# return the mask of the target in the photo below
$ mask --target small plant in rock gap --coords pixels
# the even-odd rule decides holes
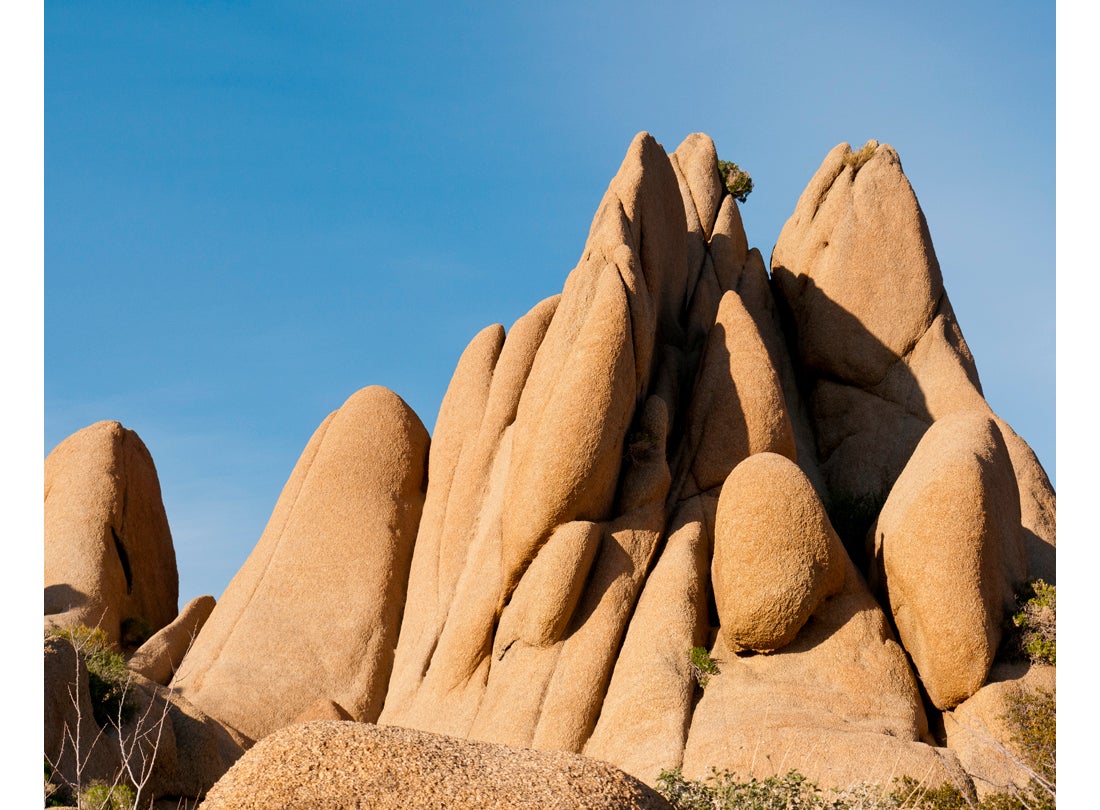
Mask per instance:
[[[718,167],[722,181],[727,191],[740,203],[745,203],[754,186],[753,181],[749,173],[743,170],[735,163],[719,160]]]
[[[1040,578],[1027,583],[1024,593],[1018,598],[1019,610],[1012,616],[1012,622],[1017,631],[1018,652],[1033,663],[1056,665],[1056,588]]]
[[[692,647],[687,653],[690,671],[700,687],[705,689],[711,676],[721,674],[717,662],[704,647]]]

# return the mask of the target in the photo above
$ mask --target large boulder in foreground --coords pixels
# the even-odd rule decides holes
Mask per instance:
[[[610,765],[575,754],[538,751],[464,740],[401,728],[337,721],[317,721],[284,728],[258,743],[211,789],[201,807],[205,810],[267,810],[274,807],[308,810],[340,810],[351,807],[402,810],[412,807],[486,808],[583,808],[615,810],[634,808],[664,809],[670,807],[654,790]]]
[[[114,421],[102,421],[76,432],[60,443],[46,458],[44,468],[44,612],[47,626],[84,625],[103,629],[111,643],[119,643],[125,630],[145,637],[170,623],[178,613],[178,576],[172,539],[162,500],[158,477],[151,455],[138,435]]]
[[[423,504],[428,434],[414,412],[394,393],[378,386],[359,390],[316,430],[290,477],[257,546],[227,588],[174,677],[171,686],[204,711],[256,740],[287,724],[322,699],[330,699],[355,719],[374,721],[380,711],[390,673],[405,593],[412,547]]]
[[[1014,594],[1027,577],[1027,558],[1020,518],[1019,494],[1011,459],[998,427],[988,411],[955,414],[937,421],[926,433],[893,488],[867,541],[873,546],[876,585],[888,601],[902,644],[910,655],[932,702],[940,709],[950,709],[975,693],[984,684],[1000,641],[1004,611],[1014,605]]]

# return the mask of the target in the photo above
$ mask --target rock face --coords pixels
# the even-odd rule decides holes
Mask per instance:
[[[990,409],[982,394],[976,368],[948,299],[925,219],[895,151],[872,140],[858,154],[842,143],[827,155],[781,232],[772,257],[772,274],[795,354],[795,365],[807,398],[831,516],[844,541],[858,554],[866,533],[921,437],[934,421],[952,413]],[[1042,543],[1053,546],[1053,491],[1022,448],[1018,454],[1021,497],[1042,524],[1049,515],[1050,532],[1038,531]]]
[[[44,479],[45,618],[47,626],[83,625],[102,628],[112,643],[121,641],[124,625],[151,634],[174,620],[178,607],[178,580],[174,548],[162,501],[158,477],[150,454],[137,434],[115,422],[102,420],[66,438],[46,457]]]
[[[200,596],[190,601],[173,622],[156,633],[135,652],[127,663],[130,670],[161,685],[167,685],[216,605],[213,596]]]
[[[362,389],[323,422],[310,441],[284,489],[263,536],[214,609],[172,681],[171,687],[199,708],[255,740],[288,723],[323,698],[331,699],[355,719],[374,720],[379,712],[389,675],[415,530],[420,517],[428,436],[418,418],[394,393],[377,387]]]
[[[201,806],[202,810],[258,810],[275,807],[323,810],[356,807],[401,810],[410,807],[488,808],[587,808],[668,810],[669,806],[653,789],[611,766],[576,755],[511,748],[501,745],[474,742],[404,729],[349,722],[316,721],[282,729],[263,740],[238,761],[208,795]]]
[[[985,411],[953,414],[937,421],[925,434],[893,488],[872,531],[877,580],[886,595],[902,643],[908,651],[933,704],[947,710],[969,697],[984,683],[1000,641],[1004,611],[1013,609],[1014,595],[1027,577],[1027,560],[1020,520],[1018,491],[1010,457],[997,425]]]
[[[789,644],[825,599],[838,593],[844,584],[847,557],[810,482],[794,463],[780,454],[760,453],[743,460],[725,480],[716,515],[712,579],[723,641],[730,650],[770,652]]]
[[[93,781],[140,783],[140,804],[157,797],[201,797],[253,742],[202,713],[182,697],[135,673],[130,678],[122,698],[125,709],[107,713],[103,719],[96,719],[86,660],[87,646],[62,638],[49,638],[44,645],[44,667],[45,717],[44,756],[52,765],[52,781],[61,791],[62,796],[76,803],[75,786],[87,786]]]
[[[987,684],[951,712],[945,713],[944,720],[947,745],[954,751],[972,779],[979,797],[992,793],[1026,789],[1034,775],[1026,753],[1020,747],[1013,729],[1005,722],[1011,702],[1022,694],[1042,692],[1054,695],[1056,687],[1055,667],[1015,663],[996,665],[990,675]]]
[[[609,763],[651,785],[667,767],[699,779],[713,767],[762,776],[795,768],[826,787],[910,775],[930,785],[950,781],[972,796],[971,750],[948,742],[928,713],[967,705],[988,680],[1004,613],[1020,584],[1037,574],[1054,581],[1055,495],[1032,450],[990,410],[946,293],[924,217],[893,149],[873,142],[856,154],[844,143],[831,151],[798,202],[767,266],[744,234],[737,202],[723,189],[713,142],[691,134],[672,154],[645,132],[635,137],[596,213],[585,246],[560,295],[541,301],[507,331],[497,324],[478,332],[462,355],[441,406],[431,443],[419,420],[396,395],[379,387],[361,390],[317,429],[283,491],[266,531],[179,663],[175,652],[193,608],[141,650],[131,666],[170,684],[183,700],[257,746],[210,794],[206,807],[344,806],[369,795],[380,807],[398,803],[393,784],[415,795],[486,805],[657,806],[639,785],[577,754]],[[691,665],[691,648],[704,648],[719,668],[703,690]]]

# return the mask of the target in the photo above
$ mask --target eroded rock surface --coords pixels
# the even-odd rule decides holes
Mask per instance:
[[[359,391],[323,422],[309,442],[282,493],[263,536],[214,609],[170,684],[191,703],[255,740],[287,724],[321,699],[330,698],[357,720],[374,720],[380,711],[388,680],[405,592],[411,548],[423,501],[424,466],[429,438],[419,419],[398,396],[381,386]]]
[[[284,728],[255,745],[212,789],[201,806],[202,810],[266,810],[273,807],[312,808],[324,810],[363,806],[397,810],[413,807],[484,808],[587,808],[668,810],[669,806],[653,789],[611,766],[580,756],[557,752],[543,752],[459,739],[417,731],[350,722],[317,721]]]
[[[698,779],[712,767],[762,775],[796,769],[827,787],[910,775],[927,784],[954,783],[969,796],[982,765],[966,748],[932,736],[926,710],[980,704],[1012,592],[1030,576],[1054,577],[1056,497],[1032,450],[990,409],[948,298],[923,215],[893,148],[872,142],[857,155],[844,143],[831,151],[801,197],[768,265],[746,237],[737,203],[723,188],[711,139],[693,133],[671,155],[646,132],[636,136],[596,212],[584,249],[561,294],[540,302],[509,329],[491,325],[475,336],[458,361],[430,442],[417,416],[385,388],[363,389],[324,422],[306,447],[260,541],[213,611],[170,683],[185,699],[240,738],[263,740],[208,798],[208,807],[248,807],[293,800],[319,807],[365,791],[388,807],[394,784],[453,799],[481,785],[481,807],[545,800],[563,772],[629,806],[657,806],[620,776],[585,776],[598,758],[652,785],[666,767]],[[693,647],[704,648],[719,667],[703,690],[688,659]],[[171,664],[170,626],[138,662]],[[287,780],[269,780],[271,767],[286,767]]]
[[[174,548],[155,467],[147,448],[136,433],[113,421],[101,421],[75,433],[59,444],[45,460],[44,483],[45,625],[101,627],[112,644],[120,642],[125,625],[148,635],[170,623],[178,613],[178,580]]]

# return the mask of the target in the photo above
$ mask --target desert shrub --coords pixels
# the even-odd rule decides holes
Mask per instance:
[[[843,789],[824,790],[794,769],[782,776],[738,778],[732,773],[712,768],[709,776],[700,780],[685,779],[680,768],[661,771],[657,781],[656,789],[676,810],[1054,810],[1053,795],[1036,793],[1034,789],[1019,795],[1004,793],[991,794],[976,803],[954,785],[946,783],[934,788],[908,776],[895,779],[893,790],[887,792],[881,786],[863,783]]]
[[[679,768],[661,771],[657,781],[657,789],[676,810],[894,810],[896,803],[875,786],[858,785],[843,791],[825,791],[796,770],[792,770],[783,776],[775,775],[761,779],[754,776],[741,780],[728,771],[713,770],[704,780],[686,780]]]
[[[1016,642],[1020,654],[1032,662],[1056,665],[1056,588],[1041,579],[1037,579],[1028,583],[1024,593],[1018,600],[1019,609],[1012,617],[1013,626],[1017,629]]]
[[[749,173],[743,170],[735,163],[719,160],[718,167],[723,184],[727,190],[738,202],[745,203],[754,186],[753,181]]]
[[[1012,740],[1022,755],[1025,764],[1035,774],[1021,798],[1021,807],[1045,810],[1055,808],[1056,784],[1056,699],[1054,694],[1045,690],[1027,690],[1019,688],[1009,693],[1006,702],[1006,712],[1003,718],[1012,731]]]
[[[853,174],[859,170],[863,165],[871,159],[875,153],[877,148],[877,143],[873,141],[868,141],[862,148],[857,151],[851,151],[844,157],[844,163],[853,169]]]
[[[83,659],[87,668],[90,694],[94,719],[101,727],[119,719],[126,722],[133,718],[136,708],[125,699],[131,676],[124,657],[110,648],[105,632],[100,628],[91,628],[80,625],[53,629],[47,634],[47,638],[60,639],[69,642]]]
[[[705,689],[709,681],[710,676],[721,674],[717,664],[705,647],[692,647],[687,653],[690,672],[701,688]]]
[[[132,789],[125,784],[107,785],[106,783],[97,781],[81,792],[79,798],[78,810],[132,810],[135,803],[135,797]]]
[[[895,780],[895,786],[890,796],[898,808],[921,810],[968,810],[971,806],[964,795],[955,785],[944,783],[937,787],[928,786],[909,776],[904,776]]]

